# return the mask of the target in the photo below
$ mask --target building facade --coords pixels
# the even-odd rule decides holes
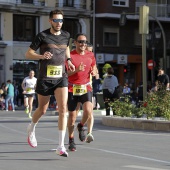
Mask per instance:
[[[156,78],[157,72],[157,68],[166,62],[167,66],[167,73],[170,69],[169,61],[170,51],[170,2],[166,0],[157,1],[153,0],[109,0],[105,1],[101,0],[0,0],[0,83],[6,82],[7,79],[15,80],[20,82],[27,75],[29,70],[32,69],[37,73],[38,65],[38,61],[25,60],[25,53],[31,42],[37,33],[50,27],[48,20],[50,11],[56,9],[60,9],[64,11],[64,20],[63,29],[69,32],[72,38],[79,32],[82,32],[86,34],[89,41],[93,44],[100,75],[102,77],[102,67],[107,63],[111,64],[115,70],[115,74],[118,78],[120,84],[128,83],[136,87],[142,79],[142,41],[141,34],[139,34],[139,7],[145,5],[149,6],[149,12],[153,17],[149,17],[149,34],[155,38],[153,38],[147,42],[147,61],[154,58],[156,65],[154,75]],[[164,57],[164,43],[162,35],[159,40],[153,36],[156,30],[159,26],[155,19],[156,18],[160,22],[164,30],[166,39],[165,45],[166,57]],[[127,20],[125,26],[120,26],[119,22],[122,12],[126,13]],[[151,75],[152,70],[147,69],[147,80],[151,81],[153,75]]]
[[[38,65],[38,61],[31,61],[25,59],[25,53],[34,37],[39,32],[49,28],[50,26],[48,21],[49,17],[49,13],[51,10],[58,9],[63,10],[64,14],[64,18],[63,29],[70,33],[72,38],[74,38],[75,34],[79,32],[85,33],[90,40],[91,33],[90,31],[91,13],[91,0],[30,0],[0,0],[0,83],[6,82],[9,79],[15,81],[21,82],[24,77],[28,75],[29,70],[32,69],[37,73]]]
[[[99,69],[101,76],[102,74],[102,68],[104,64],[108,63],[112,65],[118,78],[120,84],[122,85],[125,83],[131,84],[135,89],[142,80],[142,37],[139,33],[139,7],[145,5],[149,6],[149,35],[153,36],[152,39],[147,41],[147,51],[146,62],[153,59],[153,57],[156,64],[153,75],[156,79],[157,73],[157,69],[165,63],[167,67],[166,72],[168,72],[170,77],[169,69],[170,65],[169,66],[170,61],[169,58],[170,54],[169,49],[170,51],[170,1],[164,0],[159,1],[147,0],[107,0],[107,2],[102,0],[94,0],[95,10],[95,26],[95,51]],[[155,31],[157,28],[162,33],[159,25],[157,19],[161,24],[165,33],[166,41],[166,59],[164,56],[164,45],[162,36],[158,39],[154,37]],[[124,26],[120,26],[120,17],[123,12],[127,13],[126,18],[126,22]],[[147,72],[147,79],[151,84],[152,78],[152,70],[149,70],[146,66]]]

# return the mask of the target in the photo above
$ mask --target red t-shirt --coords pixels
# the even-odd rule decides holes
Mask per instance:
[[[73,65],[75,65],[75,68],[79,67],[79,66],[81,62],[85,65],[86,65],[85,70],[86,71],[80,71],[68,77],[68,83],[69,81],[68,89],[69,87],[69,92],[73,92],[73,84],[82,85],[86,85],[84,84],[90,83],[90,78],[91,68],[96,64],[96,60],[95,59],[94,54],[93,52],[85,51],[85,54],[83,55],[78,54],[76,51],[77,50],[73,50],[72,52],[71,50],[70,56],[72,60]],[[92,88],[90,84],[87,85],[87,90],[90,91],[92,91]],[[66,66],[68,70],[68,66],[66,61]]]

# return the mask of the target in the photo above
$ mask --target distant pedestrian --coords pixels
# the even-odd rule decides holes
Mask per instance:
[[[1,88],[0,91],[0,104],[1,110],[4,110],[5,108],[5,100],[3,94],[4,92]]]
[[[107,116],[111,115],[110,114],[110,108],[109,103],[114,101],[117,97],[117,94],[113,93],[115,92],[115,90],[119,84],[118,85],[118,80],[116,76],[113,75],[114,71],[112,67],[110,68],[108,68],[107,72],[107,76],[105,77],[102,85],[103,91],[103,98],[105,103],[106,115]]]
[[[5,101],[6,111],[8,111],[8,107],[9,101],[12,106],[12,110],[15,111],[14,100],[14,87],[12,83],[11,84],[11,80],[9,80],[8,79],[7,84],[5,88],[6,94]]]
[[[0,89],[4,90],[3,91],[3,93],[1,94],[5,99],[6,95],[6,91],[5,90],[6,84],[3,82],[1,85]]]
[[[123,94],[126,95],[130,95],[131,90],[127,83],[125,83],[123,90]]]
[[[137,96],[136,104],[139,108],[141,104],[141,103],[143,100],[143,82],[140,82],[136,90]]]
[[[97,100],[97,93],[101,92],[102,90],[102,83],[98,73],[94,76],[94,77],[92,81],[93,93],[93,103],[94,107],[93,105],[94,109],[98,109],[97,106],[98,101]]]
[[[14,104],[16,108],[18,105],[18,101],[17,100],[19,93],[18,87],[18,83],[14,80],[13,82],[14,90]]]
[[[162,87],[166,87],[164,88],[169,89],[169,76],[166,74],[165,74],[163,69],[161,67],[158,72],[158,79],[157,77],[159,85],[162,85]]]
[[[158,91],[159,85],[158,80],[156,80],[154,85],[151,89],[150,92],[154,92]]]

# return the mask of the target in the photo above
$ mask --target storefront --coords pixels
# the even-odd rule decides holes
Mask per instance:
[[[97,54],[96,56],[96,60],[97,60],[100,77],[101,79],[103,75],[102,70],[104,64],[109,63],[114,69],[114,74],[118,79],[119,83],[123,86],[126,83],[128,83],[131,87],[136,88],[138,85],[142,80],[142,56],[138,55],[120,55],[114,54],[116,55],[110,54]],[[119,57],[121,59],[121,63],[119,59]]]

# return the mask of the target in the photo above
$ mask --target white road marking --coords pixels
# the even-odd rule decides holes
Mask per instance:
[[[169,170],[167,169],[154,168],[150,167],[139,166],[133,165],[126,165],[128,166],[124,166],[122,167],[129,168],[137,169],[144,170]]]
[[[170,164],[170,162],[168,161],[161,160],[157,159],[150,158],[148,157],[144,157],[136,155],[129,154],[118,152],[112,151],[101,149],[88,147],[84,146],[79,146],[82,148],[90,149],[91,150],[95,150],[108,153],[120,155],[130,157],[134,157],[134,158],[146,160],[156,162],[168,164]]]
[[[106,133],[116,133],[120,134],[118,133],[127,134],[141,135],[145,135],[148,136],[146,135],[152,136],[150,135],[155,136],[170,136],[170,135],[169,131],[168,133],[160,132],[153,132],[155,133],[145,131],[145,132],[140,131],[142,132],[135,132],[129,131],[131,132],[127,131],[115,130],[104,130],[92,129],[94,130]]]
[[[145,160],[154,162],[161,163],[170,164],[170,162],[168,161],[161,160],[157,159],[150,158],[148,157],[144,157],[136,155],[129,154],[125,153],[112,151],[101,149],[90,147],[85,146],[81,145],[78,147],[83,148],[85,148],[86,149],[99,151],[103,153],[103,152],[113,154],[115,154],[128,157],[133,157],[133,158]],[[20,134],[21,134],[28,135],[22,131],[15,130],[14,128],[10,128],[1,124],[0,123],[0,127],[4,128],[17,133]],[[39,138],[43,139],[47,141],[50,141],[56,143],[57,141],[58,140],[49,139],[42,137],[39,136]],[[158,135],[160,135],[159,133]],[[150,170],[149,168],[148,170]],[[156,170],[155,168],[154,170]],[[165,168],[164,170],[166,170]]]

